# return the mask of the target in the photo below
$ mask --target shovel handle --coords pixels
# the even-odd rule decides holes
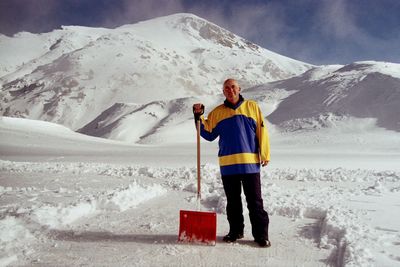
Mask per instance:
[[[196,121],[197,139],[197,199],[200,200],[201,198],[201,187],[200,164],[200,120],[198,120]]]

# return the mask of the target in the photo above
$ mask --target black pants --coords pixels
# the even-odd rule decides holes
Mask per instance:
[[[268,233],[269,217],[263,206],[263,200],[261,194],[260,173],[254,173],[252,174],[223,175],[222,178],[224,188],[227,199],[227,206],[226,208],[228,221],[230,226],[230,233],[234,234],[243,233],[244,225],[244,221],[241,197],[241,192],[242,184],[248,207],[250,220],[252,227],[252,234],[255,239],[263,239],[268,240]]]

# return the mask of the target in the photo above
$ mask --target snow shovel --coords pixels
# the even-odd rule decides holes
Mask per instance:
[[[200,211],[201,189],[200,162],[200,120],[196,120],[197,136],[197,207],[198,211],[180,210],[180,219],[179,234],[178,241],[181,242],[211,245],[216,245],[216,223],[217,217],[215,212],[206,212]]]

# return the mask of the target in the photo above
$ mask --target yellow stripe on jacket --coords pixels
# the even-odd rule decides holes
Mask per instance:
[[[260,162],[260,158],[258,154],[252,153],[237,153],[239,154],[235,154],[224,156],[219,157],[219,162],[220,166],[224,166],[238,164],[247,164],[258,163]]]

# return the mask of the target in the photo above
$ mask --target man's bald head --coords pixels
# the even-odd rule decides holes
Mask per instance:
[[[238,84],[237,80],[236,80],[232,78],[229,78],[225,80],[223,84],[223,88],[227,83],[236,83],[238,86]]]

